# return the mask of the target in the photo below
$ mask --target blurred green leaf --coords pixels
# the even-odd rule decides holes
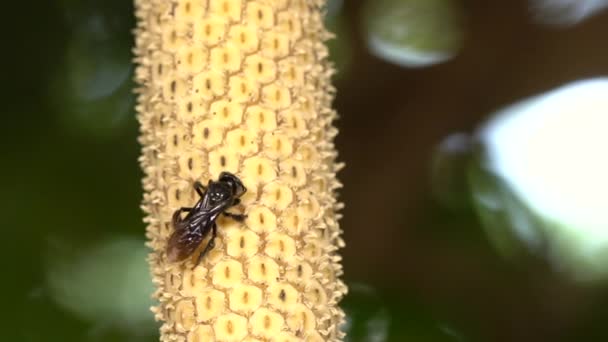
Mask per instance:
[[[350,31],[345,16],[340,12],[341,5],[341,1],[332,1],[328,7],[328,12],[325,21],[328,30],[336,36],[327,42],[329,51],[329,59],[333,63],[336,70],[335,78],[342,78],[347,74],[351,66],[353,54],[352,35]]]
[[[345,341],[350,342],[364,341],[371,342],[379,342],[386,341],[390,322],[390,318],[388,309],[374,289],[368,286],[361,284],[349,284],[349,293],[342,304],[347,316],[346,324],[343,329],[347,334]]]
[[[119,135],[124,132],[129,123],[136,124],[133,113],[134,99],[132,92],[134,85],[131,78],[133,68],[131,51],[132,41],[130,33],[130,21],[119,20],[117,16],[121,11],[131,11],[131,4],[112,3],[107,7],[88,2],[76,3],[70,1],[64,10],[71,33],[63,65],[58,68],[50,89],[50,97],[59,115],[59,123],[73,135],[96,139],[108,139]]]
[[[156,329],[149,309],[152,304],[151,295],[154,289],[150,278],[146,261],[147,251],[142,240],[125,237],[115,237],[98,243],[85,249],[72,247],[65,241],[55,240],[48,255],[47,284],[51,298],[64,309],[84,319],[102,326],[114,327],[124,331],[130,331],[133,335],[150,334]]]
[[[364,9],[364,32],[366,32],[368,47],[371,53],[391,63],[405,67],[422,67],[446,61],[454,56],[460,48],[464,37],[461,15],[457,4],[451,0],[368,0]]]
[[[348,296],[340,303],[346,314],[346,323],[342,330],[347,333],[345,342],[375,342],[398,341],[437,342],[447,342],[464,341],[462,335],[446,323],[440,323],[435,319],[418,304],[408,299],[402,292],[378,291],[368,285],[360,283],[350,283]]]
[[[436,148],[432,157],[431,168],[431,182],[434,198],[437,200],[445,207],[455,211],[470,208],[470,190],[466,175],[472,154],[471,144],[471,140],[470,136],[464,133],[454,133],[446,137]]]
[[[512,257],[525,249],[548,260],[555,269],[577,280],[584,281],[606,279],[608,272],[605,266],[608,261],[608,217],[608,202],[604,199],[608,193],[608,166],[605,150],[608,127],[608,102],[605,95],[608,90],[608,78],[599,78],[575,82],[540,95],[517,103],[497,112],[493,118],[480,129],[477,135],[478,153],[470,167],[470,182],[479,215],[492,241],[503,254]]]

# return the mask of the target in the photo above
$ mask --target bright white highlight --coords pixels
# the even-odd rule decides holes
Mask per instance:
[[[399,66],[412,68],[423,67],[440,63],[451,59],[454,55],[453,53],[430,51],[424,51],[405,46],[401,43],[397,43],[384,40],[376,36],[368,36],[368,45],[371,52],[375,55]]]
[[[558,25],[567,26],[576,24],[589,17],[597,13],[608,6],[608,0],[530,0],[530,6],[539,20],[544,23],[551,25]]]
[[[551,257],[561,262],[564,257],[578,266],[600,270],[606,264],[599,257],[608,251],[608,77],[576,82],[510,107],[502,111],[480,131],[480,137],[489,151],[488,167],[505,181],[519,198],[530,208],[547,221],[542,235],[549,240]],[[519,237],[538,237],[537,233],[519,231]],[[532,238],[525,242],[532,246],[539,242]],[[557,266],[565,266],[558,262]]]

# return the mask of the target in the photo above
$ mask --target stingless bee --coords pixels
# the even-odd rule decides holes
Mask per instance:
[[[205,238],[211,232],[211,238],[197,258],[195,266],[199,264],[202,259],[215,245],[214,241],[217,235],[216,219],[222,214],[238,221],[244,221],[246,215],[227,212],[226,210],[240,203],[240,198],[247,190],[239,178],[228,172],[221,172],[218,181],[209,180],[208,185],[204,186],[198,181],[194,183],[194,187],[200,198],[194,207],[183,207],[175,211],[172,218],[172,223],[174,230],[168,241],[166,252],[169,262],[181,261],[194,254],[198,249]],[[181,217],[183,212],[187,213],[185,217]]]

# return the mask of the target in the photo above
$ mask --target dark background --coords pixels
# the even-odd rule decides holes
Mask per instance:
[[[339,136],[336,141],[341,160],[348,166],[338,175],[345,185],[340,196],[346,205],[341,222],[347,247],[343,251],[346,282],[354,285],[344,304],[353,319],[351,341],[373,341],[373,331],[385,331],[383,341],[608,341],[604,323],[608,315],[606,286],[576,283],[551,271],[542,259],[527,257],[514,263],[502,259],[489,243],[465,195],[459,208],[442,207],[432,193],[431,161],[438,143],[452,132],[472,132],[498,108],[577,79],[608,74],[608,13],[604,12],[571,27],[545,27],[532,19],[527,1],[457,1],[464,15],[464,41],[460,52],[448,62],[424,68],[408,69],[395,66],[367,53],[360,1],[346,0],[341,13],[349,34],[337,37],[348,41],[349,50],[340,52],[351,61],[336,79]],[[48,288],[49,271],[57,257],[68,258],[72,250],[86,251],[89,246],[113,236],[143,240],[144,229],[139,208],[141,194],[136,121],[134,117],[130,61],[134,21],[131,1],[65,1],[11,2],[4,10],[3,77],[3,123],[0,127],[2,165],[0,169],[3,247],[2,303],[3,341],[86,341],[155,340],[155,330],[100,328],[99,323],[59,305]]]

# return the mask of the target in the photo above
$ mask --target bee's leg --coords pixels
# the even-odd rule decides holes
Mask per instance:
[[[236,205],[240,204],[241,200],[239,198],[235,198],[233,202],[232,206],[236,206]]]
[[[195,181],[194,183],[194,187],[196,191],[200,197],[204,197],[204,194],[206,190],[206,187],[199,182],[200,181]]]
[[[212,235],[208,243],[200,254],[199,254],[197,262],[196,261],[195,266],[198,265],[206,254],[208,252],[212,249],[213,249],[215,245],[214,241],[217,235],[217,226],[214,222],[212,229]]]
[[[227,212],[223,212],[224,215],[233,219],[239,222],[241,222],[245,220],[247,216],[248,215],[242,214],[238,214]]]
[[[190,212],[193,208],[186,207],[182,207],[174,212],[172,219],[172,222],[173,226],[177,228],[179,223],[183,222],[182,221],[181,214],[183,212]]]

